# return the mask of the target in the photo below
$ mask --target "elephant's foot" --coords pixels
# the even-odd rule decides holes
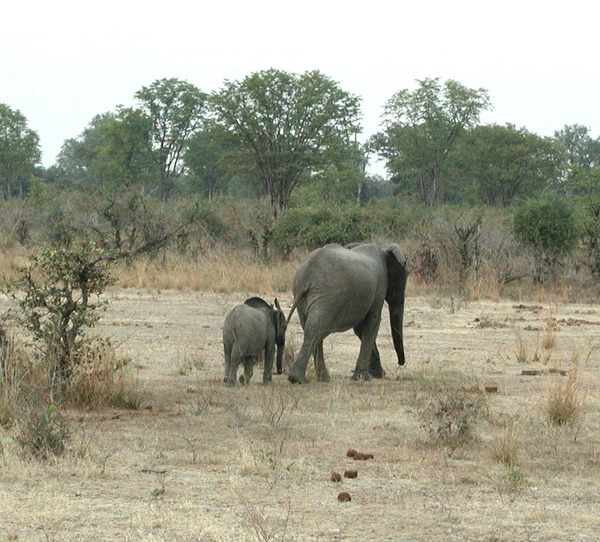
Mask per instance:
[[[292,371],[289,375],[288,377],[289,381],[293,384],[304,384],[308,382],[308,381],[304,375],[300,375]]]
[[[330,376],[328,372],[329,371],[322,371],[317,374],[317,381],[322,382],[330,382],[331,380]]]
[[[242,374],[239,378],[240,384],[245,385],[249,385],[250,381],[250,378]]]
[[[224,380],[225,385],[228,387],[235,387],[236,384],[235,379],[231,379],[227,377],[225,377]]]
[[[379,379],[383,378],[387,375],[386,374],[385,370],[381,367],[377,368],[371,368],[369,371],[369,375],[373,378]]]
[[[363,371],[355,370],[351,378],[356,381],[362,380],[366,381],[370,381],[372,378],[368,371]]]

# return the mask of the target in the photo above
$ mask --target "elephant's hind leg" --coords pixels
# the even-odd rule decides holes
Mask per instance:
[[[324,361],[323,341],[321,341],[317,346],[314,357],[315,359],[315,365],[317,377],[317,380],[323,382],[329,382],[331,379]]]
[[[250,356],[243,357],[244,372],[239,379],[241,384],[249,385],[251,379],[253,375],[253,370],[255,361],[256,361],[254,357]]]
[[[293,383],[307,383],[306,374],[307,367],[311,356],[315,355],[319,344],[322,343],[324,337],[313,337],[305,332],[304,341],[297,355],[293,366],[288,377],[289,381]]]

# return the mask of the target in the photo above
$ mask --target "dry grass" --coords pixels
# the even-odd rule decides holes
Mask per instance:
[[[196,259],[173,254],[158,259],[140,258],[130,265],[121,265],[114,272],[120,286],[127,288],[141,288],[153,290],[169,290],[208,291],[220,293],[243,292],[254,292],[271,295],[290,290],[294,274],[298,264],[296,261],[278,262],[274,264],[264,263],[247,254],[214,250]]]
[[[291,305],[291,280],[297,264],[290,261],[278,269],[253,263],[251,259],[206,255],[193,264],[174,259],[117,271],[124,287],[109,291],[109,308],[97,331],[117,345],[118,359],[126,358],[144,392],[137,411],[106,403],[94,410],[81,407],[60,408],[69,430],[62,455],[44,463],[24,458],[17,442],[17,426],[3,425],[0,429],[0,540],[156,540],[224,542],[244,540],[328,541],[449,540],[596,540],[600,420],[598,396],[600,360],[595,350],[566,377],[546,374],[524,377],[514,349],[520,334],[528,362],[551,354],[554,361],[596,346],[600,312],[595,305],[571,305],[555,302],[539,311],[517,308],[516,303],[473,296],[460,299],[437,290],[435,303],[409,282],[405,327],[408,365],[397,368],[386,315],[377,341],[388,377],[370,382],[354,382],[349,379],[358,351],[358,341],[351,332],[331,336],[325,342],[325,357],[333,382],[292,387],[283,374],[266,387],[259,384],[229,389],[222,385],[221,327],[226,313],[250,291],[268,296],[279,291],[284,307]],[[548,431],[550,398],[579,406],[576,442],[568,431]],[[294,316],[288,332],[285,367],[289,367],[303,335]],[[440,428],[455,428],[451,447],[430,436]],[[345,456],[349,447],[375,455],[371,461],[357,461]],[[358,478],[331,482],[331,473],[357,469]],[[152,273],[162,282],[137,290]],[[343,504],[336,499],[341,490],[350,493],[353,500]],[[234,283],[225,293],[214,293],[215,286]],[[429,408],[431,425],[424,425],[422,413]],[[503,325],[483,327],[476,324],[485,321]],[[553,322],[550,341],[549,313]],[[483,395],[484,388],[497,390]]]
[[[581,389],[579,378],[579,366],[576,357],[573,360],[571,368],[566,378],[559,375],[555,375],[552,382],[549,387],[546,406],[546,411],[548,420],[552,426],[562,428],[564,427],[578,430],[582,422],[584,410],[585,395]]]
[[[518,465],[519,461],[519,443],[522,436],[523,428],[521,417],[518,414],[510,416],[500,417],[492,422],[492,440],[490,446],[491,457],[495,461],[509,467],[514,467]]]

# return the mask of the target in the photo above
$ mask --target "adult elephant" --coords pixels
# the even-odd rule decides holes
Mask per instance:
[[[406,260],[398,245],[392,244],[387,249],[374,244],[356,244],[345,246],[331,244],[313,251],[296,272],[293,285],[294,302],[288,317],[288,322],[297,307],[301,325],[304,331],[304,339],[289,375],[291,383],[306,383],[306,370],[311,354],[315,359],[318,381],[328,381],[329,377],[323,354],[323,340],[332,333],[345,331],[352,328],[361,341],[360,350],[353,375],[353,379],[381,378],[385,375],[376,343],[384,301],[388,303],[392,337],[399,365],[404,365],[405,357],[402,332],[406,284],[408,273]]]

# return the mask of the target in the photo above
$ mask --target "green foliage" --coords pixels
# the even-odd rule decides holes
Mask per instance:
[[[224,193],[226,182],[233,176],[228,172],[227,161],[228,157],[232,151],[224,135],[218,126],[211,125],[193,134],[189,139],[185,153],[185,163],[190,172],[186,180],[190,192],[200,193],[208,199],[213,199],[216,195]]]
[[[42,345],[43,355],[50,372],[51,384],[58,383],[62,388],[72,376],[73,366],[79,363],[86,328],[93,326],[99,319],[99,310],[106,306],[98,298],[112,281],[108,270],[116,255],[98,248],[90,242],[84,242],[78,245],[64,248],[46,248],[34,257],[31,265],[23,270],[13,292],[22,313],[22,323]]]
[[[176,182],[182,175],[184,170],[183,154],[190,138],[204,124],[204,113],[207,96],[191,83],[174,78],[157,80],[147,87],[143,87],[134,95],[140,104],[142,110],[151,123],[150,135],[155,163],[160,173],[160,184],[159,191],[162,198],[167,199],[175,192]]]
[[[231,161],[237,172],[254,177],[261,186],[264,194],[269,197],[272,214],[276,217],[287,210],[290,197],[296,187],[310,179],[310,174],[335,165],[349,156],[344,151],[351,143],[360,129],[358,123],[359,99],[341,89],[338,84],[316,70],[299,75],[272,69],[255,73],[238,82],[226,82],[223,89],[210,98],[218,123],[228,135],[228,140],[232,150]]]
[[[600,190],[599,193],[591,194],[584,197],[580,202],[582,210],[581,216],[582,232],[582,238],[586,253],[585,256],[586,262],[595,278],[600,280]],[[598,185],[600,189],[600,175],[598,175]]]
[[[449,156],[455,147],[459,136],[478,122],[481,111],[490,107],[489,95],[485,89],[470,89],[455,81],[447,80],[442,87],[438,79],[428,79],[418,81],[418,88],[412,91],[405,89],[398,92],[387,102],[384,112],[384,131],[374,136],[370,144],[387,162],[387,167],[404,192],[418,195],[423,203],[430,206],[446,199],[447,191],[444,186],[444,169]]]
[[[580,238],[580,230],[575,211],[572,205],[566,200],[561,197],[556,199],[532,200],[515,212],[513,226],[514,234],[518,241],[533,249],[535,260],[534,278],[539,282],[544,283],[553,279],[561,257],[570,254],[575,248]]]
[[[23,449],[35,457],[41,459],[47,459],[53,456],[59,456],[64,452],[67,440],[69,439],[70,433],[65,419],[59,414],[57,404],[52,403],[42,409],[41,413],[34,408],[30,410],[17,439]]]
[[[506,126],[492,125],[475,127],[465,132],[458,143],[451,162],[456,185],[461,199],[470,196],[466,193],[471,185],[478,201],[491,205],[510,206],[516,198],[531,197],[550,185],[555,184],[560,172],[562,153],[559,145],[552,138],[544,138],[528,132],[524,129],[516,129],[514,125],[507,124]]]
[[[0,103],[0,188],[2,192],[2,196],[6,199],[12,196],[18,196],[23,197],[27,187],[34,174],[34,169],[41,159],[41,152],[39,146],[39,134],[27,127],[27,120],[18,110],[14,110],[4,104]]]
[[[297,247],[312,249],[330,243],[346,244],[352,242],[369,240],[374,231],[375,224],[365,209],[354,205],[344,206],[292,209],[276,223],[273,234],[273,243],[283,254],[288,255]]]
[[[532,200],[515,212],[514,219],[514,232],[518,240],[540,252],[560,256],[570,253],[575,247],[579,239],[579,230],[573,206],[566,199]]]

